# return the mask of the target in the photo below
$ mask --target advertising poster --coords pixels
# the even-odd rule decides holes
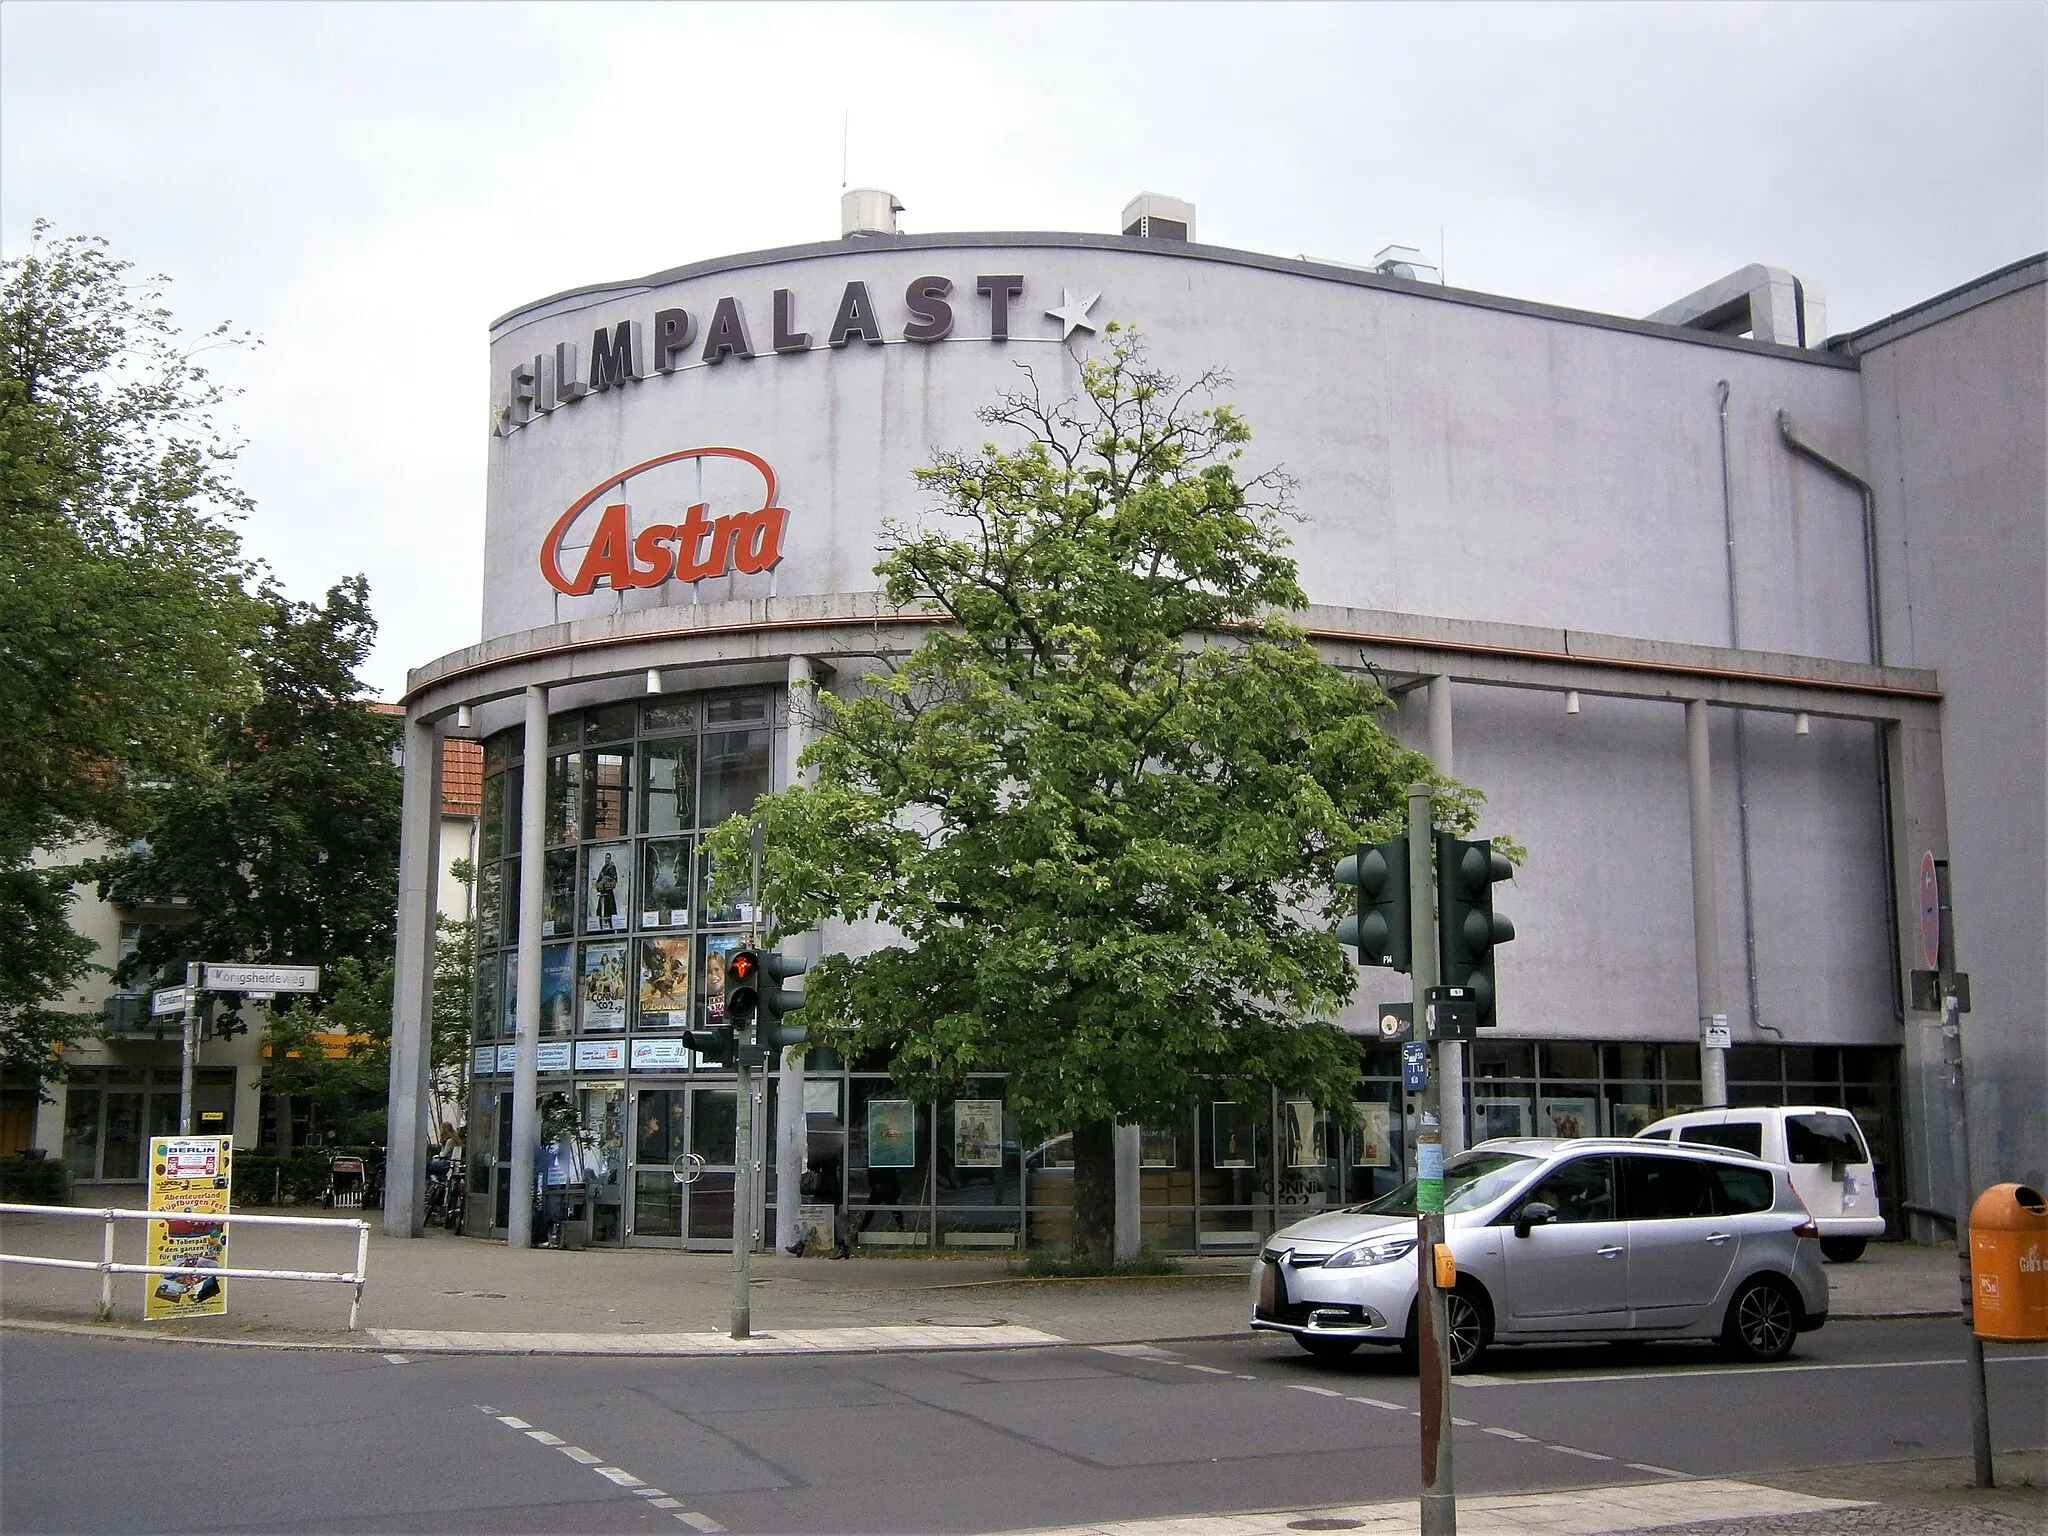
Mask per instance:
[[[1597,1101],[1590,1097],[1544,1098],[1539,1105],[1540,1123],[1538,1134],[1569,1139],[1598,1135]]]
[[[1523,1137],[1530,1134],[1528,1123],[1529,1106],[1521,1099],[1503,1099],[1491,1100],[1475,1099],[1472,1106],[1473,1122],[1473,1142],[1502,1137]]]
[[[617,1071],[625,1064],[625,1042],[621,1040],[583,1040],[575,1043],[574,1065],[577,1071]]]
[[[225,1281],[208,1271],[227,1267],[228,1228],[218,1222],[152,1219],[147,1225],[146,1264],[173,1268],[176,1273],[145,1275],[145,1321],[226,1313]],[[230,1208],[232,1140],[226,1137],[153,1137],[150,1143],[149,1209],[206,1216],[227,1214]]]
[[[635,1039],[631,1042],[631,1070],[667,1070],[680,1071],[688,1068],[690,1053],[680,1037],[669,1038]]]
[[[1393,1166],[1393,1152],[1391,1140],[1391,1106],[1384,1101],[1374,1102],[1359,1102],[1360,1122],[1353,1166],[1384,1169]]]
[[[1633,1137],[1661,1116],[1654,1105],[1628,1102],[1610,1102],[1609,1107],[1610,1129],[1609,1134],[1621,1137]]]
[[[625,914],[625,903],[630,897],[630,883],[625,873],[630,867],[630,856],[626,843],[591,846],[586,856],[586,879],[584,909],[585,931],[599,934],[625,931],[628,925]]]
[[[497,1053],[497,1047],[489,1045],[484,1045],[473,1048],[472,1061],[472,1074],[477,1075],[487,1075],[495,1072]]]
[[[546,853],[544,867],[544,895],[542,911],[542,937],[566,937],[572,934],[576,905],[576,852],[573,848]]]
[[[564,1074],[570,1071],[571,1046],[569,1041],[550,1041],[539,1043],[537,1047],[537,1072],[545,1074]]]
[[[1306,1100],[1289,1100],[1282,1103],[1282,1128],[1284,1165],[1290,1168],[1311,1168],[1324,1166],[1324,1123],[1311,1102]]]
[[[643,879],[642,926],[649,928],[688,926],[690,919],[690,859],[688,842],[682,839],[648,841],[643,847]]]
[[[915,1107],[907,1100],[870,1100],[866,1107],[868,1145],[866,1166],[870,1168],[911,1168],[915,1166]]]
[[[708,937],[705,941],[704,976],[704,996],[708,1018],[715,1020],[722,1019],[724,1011],[726,972],[726,963],[729,956],[745,947],[745,942],[738,934]]]
[[[956,1168],[1000,1168],[1002,1164],[1002,1100],[956,1100],[954,1104],[955,1145],[954,1162]]]
[[[579,986],[578,1003],[582,1032],[624,1030],[626,1018],[626,946],[622,943],[585,945]]]
[[[639,997],[639,1017],[643,1027],[688,1028],[690,996],[691,941],[685,938],[650,938],[641,941],[641,967]]]
[[[1177,1135],[1172,1131],[1147,1128],[1141,1131],[1140,1144],[1140,1163],[1143,1168],[1174,1168],[1178,1167],[1177,1152]]]
[[[575,979],[573,946],[564,944],[543,947],[540,1006],[542,1036],[565,1037],[574,1032],[574,1007]]]
[[[1212,1166],[1219,1168],[1247,1168],[1253,1166],[1253,1133],[1243,1105],[1233,1102],[1222,1101],[1212,1103]]]

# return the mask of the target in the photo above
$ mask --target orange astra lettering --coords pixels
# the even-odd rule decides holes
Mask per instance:
[[[713,536],[710,559],[710,575],[724,575],[730,570],[733,546],[742,520],[740,516],[720,516],[713,521]]]
[[[652,524],[635,537],[633,548],[634,557],[648,569],[635,571],[635,585],[654,586],[668,580],[673,568],[674,557],[666,542],[677,531],[672,525]]]
[[[685,520],[676,533],[675,576],[681,581],[694,582],[716,573],[712,562],[698,560],[704,539],[713,529],[705,517],[706,504],[694,504],[687,509]]]
[[[628,527],[628,507],[624,504],[615,504],[605,508],[574,584],[574,596],[590,593],[600,578],[605,579],[615,591],[623,591],[637,584],[631,557],[631,542]]]
[[[779,562],[781,538],[787,514],[786,509],[779,507],[766,507],[740,518],[739,538],[734,550],[734,565],[742,573],[757,573],[768,570]]]

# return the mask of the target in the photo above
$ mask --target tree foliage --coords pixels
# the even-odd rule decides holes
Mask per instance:
[[[138,282],[96,237],[51,238],[40,221],[29,253],[0,264],[0,715],[10,723],[9,750],[0,757],[0,1063],[46,1077],[58,1070],[51,1046],[80,1028],[53,1005],[90,969],[91,948],[69,929],[72,872],[35,866],[31,856],[91,835],[128,836],[138,823],[137,785],[199,767],[212,719],[248,698],[253,680],[244,654],[257,618],[233,522],[248,503],[229,475],[238,448],[214,418],[227,393],[197,360],[209,347],[246,343],[220,326],[195,340],[182,334],[163,302],[165,279]]]
[[[1077,1257],[1108,1258],[1115,1122],[1171,1123],[1191,1098],[1214,1091],[1260,1103],[1275,1084],[1345,1108],[1359,1067],[1355,1047],[1325,1020],[1353,989],[1355,970],[1335,939],[1334,863],[1362,837],[1396,829],[1408,783],[1434,775],[1379,724],[1390,701],[1371,677],[1329,667],[1285,613],[1306,603],[1285,543],[1285,478],[1237,472],[1250,433],[1208,373],[1185,388],[1149,365],[1135,338],[1113,330],[1105,356],[1084,364],[1078,397],[1048,401],[1035,380],[982,413],[1012,444],[941,457],[918,476],[938,505],[925,525],[894,528],[877,571],[892,603],[933,605],[946,618],[906,660],[843,696],[820,694],[822,734],[804,758],[811,780],[765,799],[765,900],[785,933],[831,918],[881,923],[893,938],[860,955],[828,955],[807,977],[813,1039],[856,1053],[885,1052],[896,1080],[930,1099],[978,1072],[1008,1073],[1008,1101],[1030,1133],[1075,1132]],[[711,839],[720,869],[744,870],[744,827],[735,819]],[[1474,796],[1451,787],[1446,821],[1469,826]]]

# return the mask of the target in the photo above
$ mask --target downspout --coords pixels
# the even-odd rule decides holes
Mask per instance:
[[[1748,1018],[1753,1031],[1767,1031],[1782,1039],[1782,1032],[1761,1020],[1759,974],[1753,904],[1753,881],[1746,771],[1746,712],[1737,709],[1734,720],[1734,759],[1737,806],[1741,904],[1746,972],[1746,998]],[[1726,379],[1717,381],[1719,431],[1730,647],[1740,649],[1739,613],[1737,595],[1729,410],[1730,387]]]
[[[1884,666],[1884,653],[1874,489],[1870,483],[1796,435],[1790,410],[1780,409],[1777,418],[1781,439],[1791,452],[1813,463],[1834,478],[1858,491],[1862,509],[1869,660],[1875,665]],[[1876,726],[1876,750],[1884,846],[1886,894],[1886,926],[1892,962],[1890,991],[1895,1022],[1903,1029],[1905,1015],[1901,979],[1901,958],[1898,913],[1898,878],[1891,769],[1888,734],[1894,727]]]

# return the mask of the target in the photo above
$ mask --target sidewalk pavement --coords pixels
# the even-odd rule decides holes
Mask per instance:
[[[372,1232],[359,1332],[348,1331],[349,1285],[230,1279],[227,1316],[142,1324],[145,1276],[115,1275],[113,1329],[216,1342],[393,1350],[589,1354],[715,1354],[1112,1344],[1245,1335],[1249,1257],[1186,1259],[1176,1276],[1037,1281],[1014,1274],[1015,1258],[945,1256],[830,1259],[756,1253],[751,1262],[751,1339],[730,1339],[732,1268],[730,1253],[651,1249],[511,1250],[501,1241],[451,1236],[435,1229],[413,1240],[384,1237],[371,1211]],[[1854,1264],[1829,1264],[1833,1319],[1958,1315],[1955,1249],[1876,1243]],[[334,1229],[250,1226],[232,1231],[229,1263],[234,1268],[346,1271],[355,1263],[355,1214],[298,1209],[242,1213],[333,1216]],[[101,1289],[95,1272],[0,1265],[0,1323],[30,1326],[91,1325]],[[0,1252],[99,1260],[101,1222],[39,1215],[0,1217]],[[124,1219],[116,1227],[116,1261],[141,1262],[144,1222]]]

